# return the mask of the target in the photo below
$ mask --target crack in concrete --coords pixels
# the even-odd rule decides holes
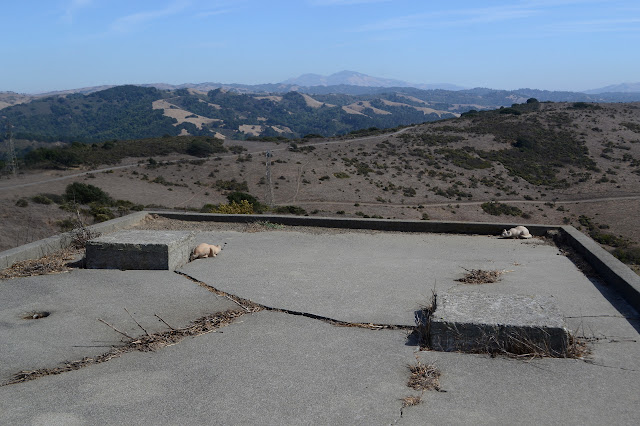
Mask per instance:
[[[415,331],[417,327],[413,326],[386,324],[362,323],[357,323],[339,320],[327,317],[306,312],[296,311],[287,309],[271,307],[254,302],[220,290],[183,272],[177,271],[173,271],[177,274],[181,275],[208,290],[220,296],[227,298],[237,304],[248,312],[257,312],[262,310],[278,312],[292,315],[301,316],[325,322],[338,327],[348,327],[361,328],[373,330],[378,330],[385,329]]]
[[[58,367],[19,371],[7,382],[0,384],[0,386],[7,386],[37,379],[45,376],[56,375],[109,361],[120,356],[125,353],[137,351],[144,352],[154,351],[158,349],[178,343],[186,337],[193,337],[213,332],[220,328],[228,325],[248,312],[237,310],[227,310],[202,317],[192,322],[190,326],[176,329],[168,325],[171,329],[167,331],[149,334],[133,338],[121,346],[112,347],[108,352],[92,357],[87,357],[74,361],[67,361]]]

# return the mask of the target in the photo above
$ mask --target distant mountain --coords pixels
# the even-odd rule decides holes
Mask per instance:
[[[358,72],[345,70],[326,76],[315,74],[304,74],[298,77],[291,78],[280,83],[283,85],[295,85],[304,87],[323,86],[338,86],[342,85],[366,87],[413,87],[428,90],[438,89],[451,90],[461,90],[465,88],[451,84],[446,83],[440,84],[416,84],[394,79],[389,79],[371,76]]]
[[[635,83],[625,83],[613,85],[606,86],[601,88],[584,91],[584,93],[591,94],[614,93],[640,93],[640,81]]]

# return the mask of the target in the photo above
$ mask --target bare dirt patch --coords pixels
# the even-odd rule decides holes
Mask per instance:
[[[201,130],[203,125],[222,120],[204,117],[194,114],[191,112],[179,108],[165,100],[159,100],[152,102],[153,109],[163,109],[163,115],[173,118],[175,118],[178,122],[173,125],[178,125],[185,122],[191,123],[195,125]]]

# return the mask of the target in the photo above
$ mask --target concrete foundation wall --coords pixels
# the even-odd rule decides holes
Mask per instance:
[[[40,240],[5,251],[0,253],[0,269],[9,267],[19,261],[39,258],[52,253],[61,249],[69,247],[73,239],[73,232],[67,232],[55,236]],[[101,234],[109,233],[138,223],[147,216],[147,212],[137,212],[132,214],[97,224],[87,227],[92,231]]]

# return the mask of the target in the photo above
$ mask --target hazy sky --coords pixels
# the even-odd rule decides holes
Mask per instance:
[[[555,90],[585,90],[623,82],[640,82],[640,2],[636,0],[461,0],[451,1],[409,0],[17,0],[2,2],[0,32],[0,90],[33,93],[107,84],[213,82],[254,84],[279,82],[304,73],[329,74],[347,69],[375,76],[421,83],[451,83],[469,87],[485,87],[501,89],[532,88]]]

